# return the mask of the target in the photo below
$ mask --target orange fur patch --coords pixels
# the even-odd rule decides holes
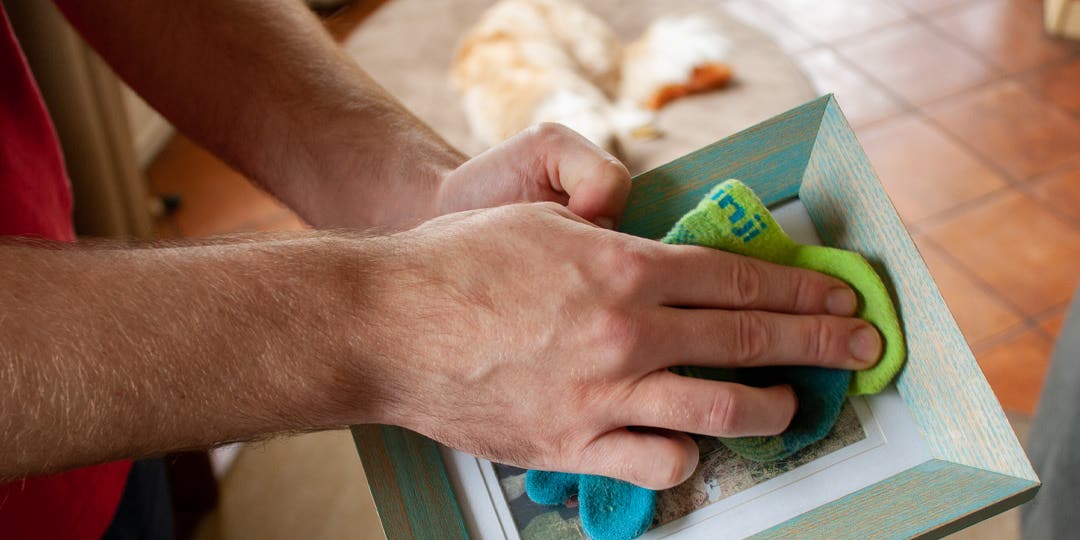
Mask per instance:
[[[650,97],[644,105],[651,110],[657,110],[673,100],[689,95],[725,87],[732,80],[732,69],[728,64],[708,63],[695,67],[689,80],[681,84],[670,84],[662,87]]]

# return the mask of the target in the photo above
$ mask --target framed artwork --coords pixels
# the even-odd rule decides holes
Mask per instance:
[[[824,440],[781,462],[761,464],[740,459],[710,437],[696,437],[701,456],[699,467],[688,482],[660,494],[656,519],[644,539],[791,538],[942,537],[1032,498],[1040,483],[924,264],[833,97],[829,94],[636,177],[621,229],[626,233],[659,239],[718,182],[736,177],[752,188],[771,209],[781,225],[795,240],[857,251],[872,263],[889,288],[903,324],[908,350],[907,364],[893,386],[880,394],[849,399],[833,431]],[[420,435],[391,426],[355,426],[353,434],[388,538],[465,538],[530,539],[583,538],[575,509],[535,505],[524,494],[524,471],[447,449]]]

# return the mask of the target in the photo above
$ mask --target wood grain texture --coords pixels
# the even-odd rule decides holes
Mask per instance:
[[[909,348],[908,362],[898,379],[898,389],[928,445],[932,459],[895,476],[820,507],[759,534],[759,538],[804,537],[939,537],[986,518],[1031,498],[1040,484],[925,266],[835,100],[827,95],[635,178],[621,231],[649,238],[659,238],[717,182],[734,176],[753,188],[768,206],[797,195],[806,207],[825,244],[861,252],[881,274],[894,295]],[[390,427],[357,427],[353,432],[389,538],[458,537],[466,531],[434,443],[420,436]]]
[[[755,539],[806,538],[939,538],[1031,499],[1030,481],[940,460],[932,460],[825,505],[751,537]]]
[[[830,97],[803,180],[799,195],[825,244],[859,252],[869,260],[890,288],[904,327],[908,348],[908,361],[897,383],[900,391],[936,458],[1034,481],[1038,481],[1016,437],[939,292],[929,272],[836,103]]]
[[[439,453],[437,443],[416,433],[396,427],[376,425],[353,426],[352,431],[385,533],[389,540],[406,539],[450,540],[469,537],[465,525]]]
[[[795,197],[814,144],[815,134],[827,101],[819,99],[810,102],[634,178],[633,185],[620,230],[638,236],[655,239],[661,238],[681,216],[693,208],[717,182],[736,177],[750,187],[766,205]]]

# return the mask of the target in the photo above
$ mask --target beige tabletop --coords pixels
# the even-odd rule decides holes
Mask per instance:
[[[623,158],[633,174],[648,170],[816,97],[814,89],[795,63],[766,35],[737,21],[718,7],[719,3],[700,0],[649,1],[645,0],[593,0],[586,3],[591,10],[607,21],[626,42],[635,39],[651,21],[668,14],[707,13],[730,38],[736,83],[723,91],[683,99],[663,108],[656,122],[664,136],[656,140],[622,140]],[[348,52],[369,73],[414,112],[458,148],[473,156],[485,147],[470,135],[459,96],[449,81],[449,67],[459,38],[493,0],[395,0],[380,8],[344,43]]]

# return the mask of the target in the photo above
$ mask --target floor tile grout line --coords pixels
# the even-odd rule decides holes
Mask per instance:
[[[934,15],[950,11],[957,11],[962,8],[989,1],[990,0],[960,0],[954,4],[934,7],[925,12],[920,11],[914,8],[909,7],[901,0],[891,0],[893,4],[898,6],[913,15],[925,16],[928,15]]]
[[[1078,41],[1077,53],[1072,54],[1058,62],[1045,65],[1035,69],[1030,70],[1017,77],[1017,82],[1029,90],[1041,100],[1055,107],[1070,116],[1080,121],[1080,106],[1075,110],[1071,110],[1063,107],[1048,98],[1040,91],[1032,87],[1031,79],[1047,71],[1064,67],[1074,63],[1080,63],[1080,41]]]
[[[979,59],[983,63],[995,68],[999,76],[986,81],[968,90],[974,90],[982,86],[986,86],[1006,80],[1011,80],[1024,89],[1033,97],[1045,104],[1068,115],[1080,117],[1080,112],[1074,113],[1059,106],[1033,90],[1024,80],[1041,72],[1062,67],[1080,58],[1080,44],[1075,44],[1070,41],[1065,42],[1068,49],[1062,57],[1051,60],[1036,66],[1012,72],[989,58],[980,51],[963,40],[959,40],[933,23],[925,14],[915,12],[911,14],[940,37],[953,44],[962,48]],[[949,10],[957,11],[975,5],[976,1],[970,1],[965,3],[945,7],[934,13],[942,13]],[[921,107],[927,107],[935,105],[956,96],[963,92],[959,92],[950,96],[944,96],[916,106]],[[1062,38],[1047,36],[1043,31],[1042,36],[1049,39],[1064,42]]]
[[[864,39],[875,33],[886,31],[910,22],[909,16],[893,21],[852,34],[833,41],[821,41],[822,44],[835,45],[839,45],[850,42],[854,42],[857,40]]]
[[[929,114],[925,108],[919,108],[914,113],[930,124],[941,133],[963,148],[984,165],[1003,178],[1010,186],[1017,187],[1025,185],[1032,177],[1027,180],[991,160],[980,151]],[[1072,158],[1063,164],[1060,169],[1054,169],[1034,176],[1039,176],[1059,173],[1074,165]],[[999,80],[968,90],[972,93],[983,90],[993,84],[998,84],[1002,82],[1017,82],[1007,78],[1005,81]],[[1051,105],[1039,96],[1033,95],[1023,85],[1018,83],[1019,88],[1044,105]],[[944,101],[933,104],[934,108],[945,105]],[[1074,156],[1080,159],[1080,151]],[[959,94],[952,99],[959,99]]]
[[[1041,327],[1037,322],[1024,320],[992,336],[986,338],[975,343],[969,344],[972,353],[976,355],[986,352],[1020,336],[1027,332],[1032,332],[1040,337],[1049,341],[1052,347],[1054,342]]]
[[[908,17],[834,41],[824,41],[809,37],[795,26],[785,12],[770,2],[762,3],[790,27],[812,44],[805,50],[788,53],[792,56],[810,51],[816,48],[828,49],[841,63],[871,82],[884,94],[898,105],[902,112],[913,113],[919,109],[959,97],[965,93],[980,89],[1009,78],[1009,74],[993,65],[980,53],[974,52],[968,47],[963,47],[966,53],[981,64],[989,68],[989,78],[974,85],[930,99],[925,103],[914,103],[891,89],[890,85],[864,69],[859,63],[852,60],[840,50],[840,45],[858,38],[863,38],[872,32],[882,31],[894,26],[916,22],[950,43],[959,46],[950,36],[941,32],[922,15],[903,7]],[[944,7],[934,13],[938,13],[953,9],[957,9],[987,0],[970,0],[956,5]]]
[[[916,13],[915,17],[921,20],[941,37],[964,49],[969,53],[975,55],[1002,73],[1007,77],[1011,77],[1039,69],[1039,66],[1019,71],[1011,74],[1008,68],[997,61],[986,56],[982,52],[965,41],[956,38],[950,33],[939,27],[924,15]],[[975,1],[954,6],[947,6],[934,15],[938,15],[950,10],[957,12],[975,5]],[[1042,31],[1042,36],[1059,42],[1064,41],[1060,38],[1055,38],[1048,36]],[[1071,56],[1072,51],[1066,51],[1065,58]],[[1066,42],[1070,49],[1072,48],[1070,43]]]
[[[909,228],[912,234],[927,234],[931,230],[943,225],[948,221],[967,211],[972,210],[980,206],[994,202],[994,200],[1006,197],[1016,188],[1006,182],[1005,184],[988,192],[981,194],[912,223]]]
[[[1030,321],[1022,320],[1015,324],[990,336],[984,338],[976,342],[969,342],[969,347],[974,355],[977,357],[981,354],[993,349],[1022,335],[1026,332],[1036,331],[1037,325],[1032,325]]]
[[[889,29],[910,22],[909,18],[912,13],[907,7],[899,6],[892,2],[887,2],[903,12],[905,16],[900,19],[862,30],[850,35],[842,37],[836,40],[822,40],[816,37],[808,35],[796,25],[786,11],[775,5],[771,1],[765,0],[759,4],[783,22],[811,45],[805,49],[794,51],[785,51],[791,55],[800,54],[821,46],[831,49],[834,54],[840,55],[833,46],[834,45],[865,38],[874,33]],[[970,3],[987,0],[966,0]]]
[[[998,289],[975,273],[964,263],[938,242],[928,235],[921,235],[922,240],[944,257],[946,261],[952,264],[955,269],[958,269],[969,278],[974,285],[992,298],[999,300],[999,301],[1023,321],[1032,322],[1034,321],[1028,313],[1002,294]]]
[[[925,103],[915,103],[892,90],[890,85],[864,69],[860,63],[853,60],[841,51],[837,43],[829,42],[821,42],[821,46],[828,49],[845,65],[871,82],[882,92],[899,105],[903,112],[913,113],[924,107],[934,105],[993,84],[1008,77],[1003,73],[991,73],[991,77],[972,86],[932,98]],[[912,18],[922,26],[932,29],[934,26],[921,17],[916,16]],[[981,55],[976,55],[975,60],[990,67]],[[906,24],[914,21],[904,20]]]
[[[1043,198],[1035,193],[1036,184],[1044,184],[1049,182],[1055,176],[1067,173],[1071,170],[1080,171],[1080,160],[1074,160],[1075,162],[1069,164],[1057,170],[1052,171],[1029,180],[1018,187],[1019,191],[1030,198],[1047,212],[1075,230],[1080,232],[1080,219],[1060,210],[1056,206],[1048,205]]]
[[[1032,317],[1035,320],[1041,320],[1058,314],[1067,312],[1070,302],[1068,299],[1060,304],[1046,309],[1046,310],[1033,314]],[[1079,282],[1077,286],[1080,286]]]
[[[809,36],[794,23],[785,11],[774,5],[772,1],[766,0],[755,0],[759,6],[770,12],[787,26],[791,30],[797,34],[810,44],[810,49],[826,43],[813,36]],[[797,52],[793,51],[787,54],[795,55]]]
[[[929,107],[980,89],[1008,78],[1008,74],[996,69],[990,71],[987,79],[976,83],[962,89],[928,99],[926,103],[916,103],[906,97],[891,90],[890,85],[862,67],[861,63],[855,62],[831,43],[826,44],[841,61],[867,79],[874,82],[882,92],[886,93],[907,111],[915,111],[924,107]],[[917,23],[933,32],[933,26],[920,17],[915,17]],[[971,58],[988,67],[992,67],[980,53]],[[954,44],[952,40],[945,40]]]

